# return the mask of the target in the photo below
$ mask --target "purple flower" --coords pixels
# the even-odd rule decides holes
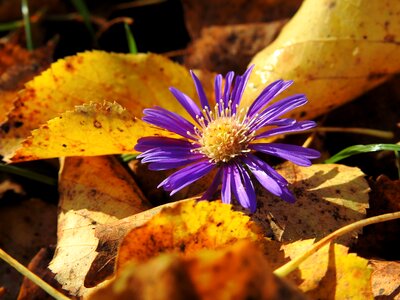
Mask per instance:
[[[295,202],[295,197],[288,188],[288,182],[270,166],[254,154],[257,152],[265,153],[285,159],[301,166],[311,166],[310,159],[318,158],[321,154],[316,150],[304,148],[300,146],[277,143],[263,143],[258,140],[276,135],[306,130],[316,126],[314,121],[298,121],[288,118],[280,118],[287,112],[305,104],[307,100],[303,94],[294,95],[266,106],[272,99],[291,85],[292,81],[279,80],[267,86],[248,108],[238,108],[242,95],[253,67],[251,67],[241,76],[237,76],[233,85],[234,73],[230,72],[226,75],[224,88],[222,88],[222,74],[215,77],[215,97],[217,104],[211,109],[202,86],[195,74],[191,71],[202,109],[198,107],[192,99],[175,88],[170,88],[171,92],[192,117],[193,121],[189,121],[177,114],[159,107],[144,110],[144,121],[177,134],[183,137],[179,139],[157,136],[140,138],[135,148],[142,153],[137,157],[142,159],[142,163],[149,163],[150,170],[164,170],[181,167],[158,185],[173,194],[201,178],[214,169],[218,170],[212,182],[201,198],[210,200],[222,182],[221,193],[222,202],[230,203],[233,195],[240,204],[252,212],[256,211],[256,196],[251,177],[255,177],[265,189],[288,202]]]

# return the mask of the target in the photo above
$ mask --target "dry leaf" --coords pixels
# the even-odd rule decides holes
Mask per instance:
[[[370,260],[370,264],[373,270],[372,275],[372,288],[374,295],[375,299],[392,299],[396,300],[400,299],[400,262],[396,261],[388,261],[374,260]]]
[[[12,109],[14,100],[16,99],[18,91],[22,89],[25,83],[30,80],[48,67],[52,61],[52,57],[54,49],[54,42],[49,42],[48,45],[33,51],[29,51],[21,47],[14,39],[10,38],[10,39],[0,41],[0,124],[6,120],[6,114]]]
[[[203,29],[199,38],[195,40],[189,48],[184,62],[187,67],[191,69],[205,69],[224,74],[230,71],[234,71],[239,74],[243,73],[246,69],[246,67],[256,53],[260,51],[273,41],[287,20],[287,19],[269,23],[264,23],[246,24],[222,26],[212,26]]]
[[[165,208],[148,222],[142,226],[131,230],[123,239],[120,246],[117,259],[117,269],[119,269],[130,260],[144,261],[163,252],[171,252],[175,251],[186,255],[197,251],[204,248],[211,249],[216,249],[234,243],[239,240],[243,239],[260,240],[263,236],[260,228],[250,221],[249,217],[239,212],[232,211],[230,205],[223,204],[219,202],[197,201],[194,200],[182,202],[172,207]]]
[[[339,244],[330,244],[325,246],[304,261],[299,267],[301,275],[300,278],[295,278],[291,277],[298,285],[301,290],[312,299],[326,299],[327,295],[331,295],[332,299],[373,299],[371,287],[371,275],[372,271],[368,264],[367,260],[357,256],[356,254],[348,254],[348,248]],[[313,240],[304,240],[285,245],[282,247],[286,255],[292,259],[301,254],[313,244]]]
[[[106,286],[96,289],[87,299],[95,300],[108,299],[155,299],[159,300],[166,299],[292,299],[306,299],[301,293],[283,281],[277,278],[272,274],[272,270],[259,247],[247,241],[242,241],[218,250],[201,250],[183,257],[175,253],[163,254],[155,257],[144,263],[138,263],[131,262],[125,265],[116,278],[109,282]]]
[[[309,99],[309,104],[291,113],[291,117],[306,119],[311,119],[351,100],[388,79],[394,74],[400,71],[400,54],[399,37],[400,25],[397,18],[400,13],[400,2],[389,0],[363,0],[359,1],[341,0],[334,1],[328,0],[305,0],[297,13],[283,29],[278,37],[273,43],[256,55],[249,65],[255,64],[255,68],[249,82],[249,87],[241,104],[245,106],[249,104],[265,85],[279,79],[294,80],[294,84],[281,96],[297,93],[305,93]]]
[[[0,154],[6,156],[12,153],[18,147],[20,142],[30,135],[31,130],[36,129],[40,125],[66,111],[73,110],[76,105],[92,102],[115,101],[128,110],[133,116],[140,117],[144,107],[159,105],[183,115],[188,115],[167,89],[171,86],[176,87],[195,99],[195,90],[190,76],[185,68],[161,56],[153,54],[121,54],[93,51],[79,54],[59,60],[52,64],[50,68],[26,84],[25,90],[20,94],[15,104],[15,108],[8,116],[8,121],[1,126],[0,135]]]
[[[253,220],[261,224],[268,236],[272,236],[279,241],[294,241],[309,238],[321,238],[341,227],[364,218],[368,207],[368,196],[369,186],[360,169],[337,164],[316,164],[309,167],[301,167],[285,162],[277,171],[290,182],[290,187],[297,199],[294,204],[287,203],[272,195],[262,187],[258,186],[257,191],[258,210],[251,216]],[[355,234],[343,236],[340,240],[344,245],[353,242]]]
[[[114,157],[77,157],[75,158],[66,158],[60,172],[59,186],[60,192],[60,212],[58,220],[58,241],[55,256],[48,267],[56,274],[56,280],[73,295],[81,295],[87,290],[83,285],[85,277],[96,255],[98,240],[94,234],[95,229],[98,224],[106,224],[142,211],[150,207],[128,172],[124,168]]]
[[[22,264],[27,265],[33,256],[42,248],[50,244],[54,244],[56,240],[56,224],[57,208],[55,205],[47,203],[39,199],[32,199],[10,205],[0,207],[0,248],[7,252]],[[12,299],[16,299],[23,276],[9,265],[1,260],[0,263],[0,286],[4,286],[6,290],[4,300]]]
[[[69,111],[56,118],[49,121],[48,123],[33,131],[31,136],[23,142],[21,146],[11,158],[5,157],[5,161],[10,160],[14,162],[66,156],[91,156],[124,153],[135,153],[134,146],[136,145],[137,139],[145,135],[153,136],[158,134],[162,131],[155,128],[142,121],[131,116],[129,112],[118,104],[114,103],[102,102],[104,103],[93,103],[77,106],[74,111]],[[173,136],[168,132],[162,133],[166,136]]]
[[[186,27],[192,38],[197,38],[203,28],[215,25],[242,24],[260,22],[267,22],[275,20],[287,18],[293,15],[299,7],[302,1],[300,0],[259,0],[250,2],[245,0],[213,0],[209,1],[183,0],[183,4]]]

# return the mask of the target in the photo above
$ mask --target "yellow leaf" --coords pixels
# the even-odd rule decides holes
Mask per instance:
[[[250,221],[249,217],[239,212],[232,211],[230,205],[214,202],[192,200],[183,202],[171,207],[164,208],[159,214],[155,216],[148,222],[142,226],[134,229],[129,232],[122,241],[119,250],[117,260],[117,271],[130,260],[144,261],[163,252],[171,252],[175,251],[184,254],[191,253],[203,248],[212,249],[219,248],[234,243],[239,240],[244,239],[259,240],[264,238],[260,228]]]
[[[351,100],[386,80],[396,73],[400,71],[400,43],[400,23],[398,19],[400,12],[400,2],[389,0],[339,0],[333,1],[305,0],[297,13],[285,27],[274,42],[255,56],[249,65],[255,64],[255,68],[249,82],[249,87],[244,100],[241,104],[248,105],[265,85],[279,79],[294,80],[293,86],[286,91],[283,95],[291,95],[295,93],[305,93],[309,99],[309,104],[290,113],[291,117],[307,119],[313,118]]]
[[[92,51],[65,58],[53,63],[50,68],[26,84],[25,90],[20,94],[15,104],[15,108],[8,116],[8,121],[2,125],[0,132],[0,154],[4,156],[9,155],[14,151],[21,141],[30,135],[30,131],[39,127],[40,125],[66,111],[73,110],[76,105],[92,102],[115,101],[128,110],[132,115],[140,118],[143,108],[161,105],[165,108],[187,116],[186,112],[179,104],[168,90],[170,86],[176,87],[195,99],[195,90],[190,76],[185,68],[159,55],[151,54],[139,54],[135,55],[110,53],[99,51]]]
[[[389,261],[375,260],[371,260],[370,263],[373,269],[372,278],[372,287],[374,295],[377,299],[387,297],[386,299],[392,299],[396,300],[400,299],[400,293],[399,289],[400,285],[400,261]]]
[[[252,215],[252,219],[262,225],[267,236],[271,236],[280,241],[293,241],[308,238],[321,238],[341,227],[364,218],[368,207],[368,198],[369,186],[360,169],[337,164],[316,164],[309,167],[300,167],[290,163],[285,163],[276,170],[290,183],[290,187],[297,199],[295,203],[287,203],[272,195],[262,187],[256,185],[257,191],[258,210]],[[348,244],[355,240],[356,232],[352,235],[347,235],[339,239],[341,243]]]
[[[348,254],[348,248],[339,244],[331,244],[325,246],[302,263],[299,268],[301,274],[300,277],[291,276],[298,284],[300,289],[313,299],[326,299],[328,294],[333,299],[343,300],[341,299],[373,299],[371,284],[371,270],[368,266],[368,261],[354,254]],[[302,253],[313,244],[313,240],[305,240],[282,246],[284,253],[292,259]]]
[[[144,198],[130,175],[114,157],[76,157],[74,158],[66,158],[61,170],[59,182],[60,198],[60,211],[58,219],[58,241],[55,256],[49,266],[50,270],[56,274],[55,278],[66,290],[75,295],[83,294],[86,290],[83,283],[94,259],[97,255],[96,250],[99,240],[94,236],[95,228],[100,224],[110,223],[149,208],[150,204]]]
[[[49,121],[48,123],[33,131],[31,136],[23,142],[21,146],[11,158],[5,157],[4,160],[19,161],[24,161],[47,158],[70,156],[90,156],[125,153],[135,153],[134,147],[138,138],[144,135],[157,135],[162,133],[166,136],[171,136],[170,132],[163,131],[155,128],[142,121],[131,116],[129,112],[116,103],[102,102],[104,103],[93,103],[77,106],[74,111],[69,111],[56,118]]]

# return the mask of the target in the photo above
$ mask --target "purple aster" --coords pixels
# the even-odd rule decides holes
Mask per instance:
[[[183,137],[178,139],[159,136],[146,137],[139,139],[135,149],[142,152],[138,157],[142,159],[142,163],[149,163],[150,170],[165,170],[182,167],[158,185],[173,194],[201,178],[214,169],[218,170],[213,181],[201,198],[210,200],[221,184],[221,198],[223,203],[230,203],[233,195],[240,204],[252,212],[256,211],[256,196],[251,176],[257,179],[264,188],[288,202],[295,202],[295,197],[288,188],[288,182],[268,164],[255,155],[256,151],[279,157],[301,166],[311,166],[311,160],[320,156],[318,151],[294,145],[275,143],[263,143],[260,139],[282,134],[307,130],[316,126],[314,121],[298,121],[280,116],[308,102],[305,95],[300,94],[291,96],[267,106],[271,100],[291,85],[292,81],[278,80],[267,86],[248,108],[239,108],[240,103],[244,90],[253,67],[251,67],[241,76],[237,76],[233,85],[234,73],[230,72],[226,75],[224,88],[222,88],[222,74],[215,77],[215,94],[216,104],[212,110],[199,79],[191,72],[202,108],[198,107],[190,97],[174,88],[169,89],[194,120],[189,121],[177,114],[159,107],[145,109],[143,120],[148,123],[177,134]]]

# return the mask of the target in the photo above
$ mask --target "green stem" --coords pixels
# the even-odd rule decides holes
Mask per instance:
[[[57,180],[51,177],[44,175],[25,169],[10,165],[2,164],[0,162],[0,171],[17,175],[30,179],[43,183],[53,186],[57,185]]]
[[[284,265],[275,270],[274,274],[280,277],[284,277],[295,270],[299,267],[299,265],[324,246],[333,240],[345,234],[372,224],[379,223],[396,219],[400,219],[400,212],[395,212],[372,217],[358,221],[343,227],[330,234],[324,238],[314,244],[302,254],[296,257]]]
[[[15,269],[24,276],[26,277],[36,284],[49,294],[51,296],[58,300],[69,300],[71,299],[61,293],[57,290],[28,269],[0,248],[0,258],[3,260]]]
[[[128,23],[126,22],[125,21],[124,26],[126,35],[127,43],[128,41],[129,52],[132,54],[137,54],[137,48],[136,43],[130,28]]]
[[[34,48],[33,43],[31,28],[31,24],[29,12],[28,0],[22,0],[21,3],[21,11],[22,13],[25,30],[26,40],[27,44],[27,48],[29,51],[33,51]]]

